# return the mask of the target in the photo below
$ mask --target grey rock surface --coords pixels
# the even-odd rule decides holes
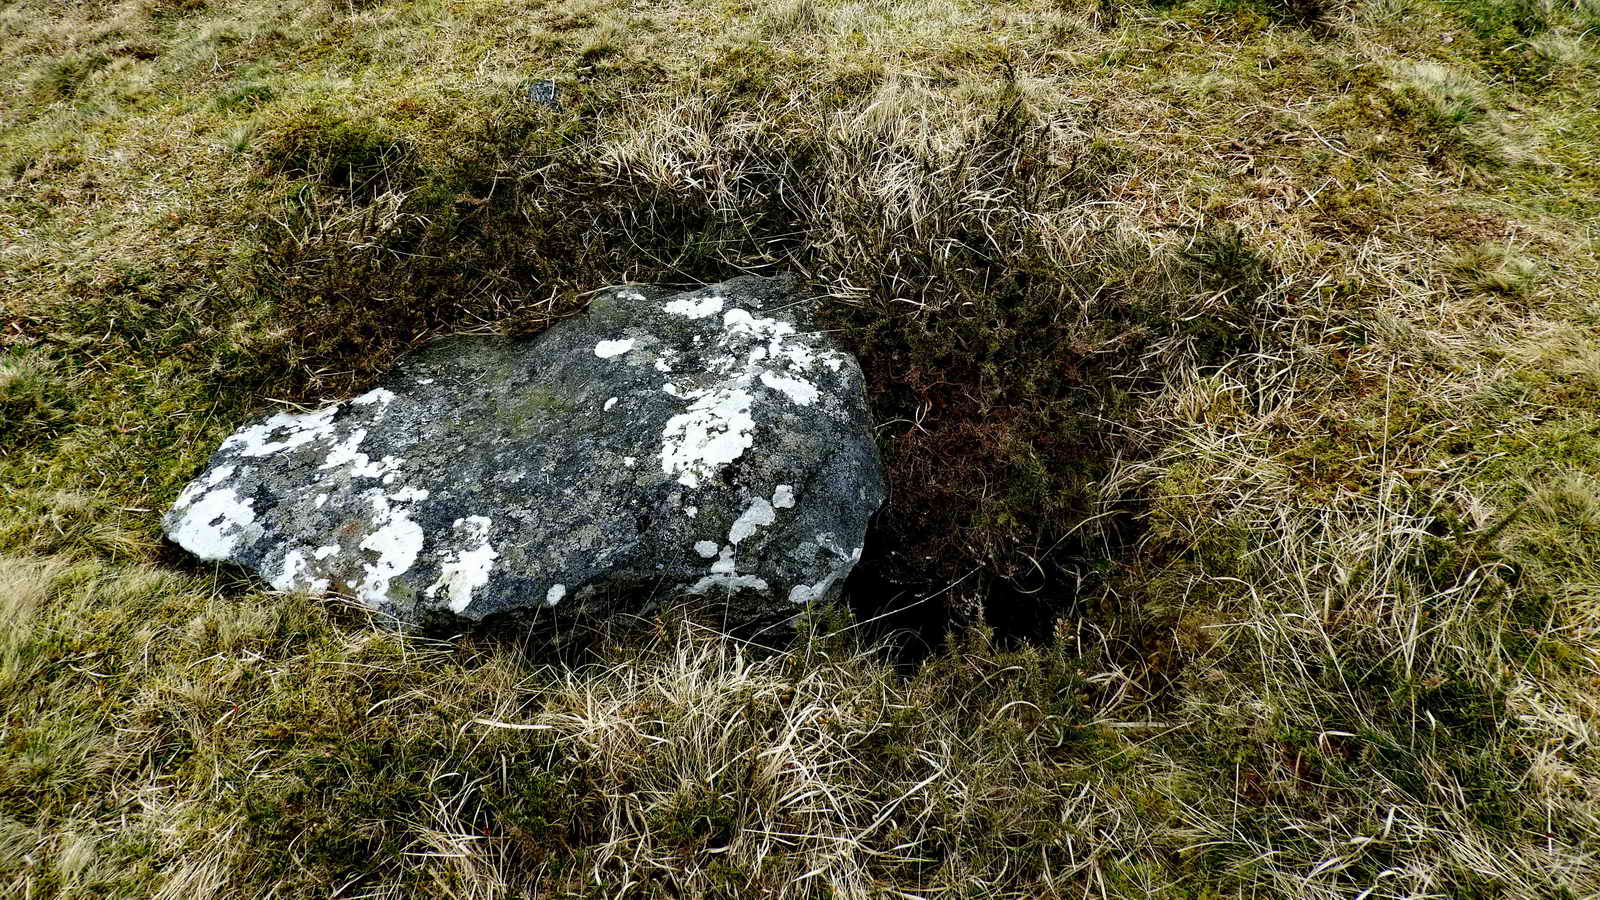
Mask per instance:
[[[809,306],[797,281],[750,277],[679,294],[632,286],[602,291],[585,312],[529,340],[489,337],[451,338],[407,357],[374,391],[310,413],[273,415],[230,436],[163,520],[168,537],[202,559],[231,561],[256,570],[276,589],[346,593],[408,625],[447,625],[509,612],[550,616],[640,611],[665,598],[688,597],[725,605],[729,625],[791,615],[806,604],[834,598],[861,553],[867,521],[885,495],[858,363],[808,323]]]
[[[533,80],[523,84],[526,97],[530,102],[553,109],[559,109],[561,105],[558,98],[558,88],[555,82],[550,80]]]

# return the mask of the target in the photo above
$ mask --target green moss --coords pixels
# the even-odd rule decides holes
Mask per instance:
[[[1446,5],[1456,13],[1477,38],[1480,58],[1486,69],[1503,79],[1529,86],[1537,86],[1551,75],[1549,64],[1529,47],[1529,40],[1547,31],[1551,25],[1550,8],[1533,0],[1447,0]]]
[[[524,391],[513,403],[497,408],[495,414],[503,427],[513,431],[526,427],[530,427],[539,421],[571,412],[576,408],[568,401],[561,399],[552,392],[540,389]]]
[[[213,102],[218,109],[225,111],[252,111],[274,100],[277,96],[277,92],[270,84],[248,79],[238,81],[217,96]]]
[[[1146,0],[1148,5],[1176,18],[1193,20],[1218,29],[1230,40],[1244,40],[1259,34],[1272,25],[1287,25],[1310,27],[1322,24],[1328,14],[1328,5],[1322,0]]]
[[[670,802],[656,810],[658,818],[651,828],[659,831],[669,843],[677,845],[686,851],[727,845],[734,838],[739,815],[736,796],[715,792],[705,785],[685,785]]]
[[[311,178],[332,188],[348,192],[362,200],[369,200],[384,190],[396,185],[403,186],[411,182],[415,150],[409,141],[397,135],[381,120],[348,119],[330,110],[313,107],[283,113],[283,123],[274,128],[258,153],[269,173]]]

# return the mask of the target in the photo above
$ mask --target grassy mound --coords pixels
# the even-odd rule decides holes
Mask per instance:
[[[1595,749],[1600,552],[1600,10],[1589,0],[1267,0],[731,3],[491,0],[18,0],[0,11],[0,848],[0,883],[18,896],[1159,896],[1580,897],[1600,891],[1600,765]],[[864,624],[821,610],[794,649],[744,648],[670,616],[598,639],[587,658],[557,660],[486,635],[439,642],[386,634],[343,605],[274,596],[162,547],[156,519],[221,438],[262,409],[348,396],[420,342],[464,330],[533,334],[621,280],[690,284],[779,269],[804,272],[828,298],[828,324],[864,361],[892,488],[853,600]],[[895,668],[875,646],[885,625],[954,621],[949,640],[915,667]]]

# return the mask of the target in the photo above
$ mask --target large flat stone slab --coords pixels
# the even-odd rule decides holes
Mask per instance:
[[[781,615],[835,597],[860,554],[868,519],[885,496],[857,361],[809,323],[809,306],[797,281],[751,277],[676,295],[638,286],[609,289],[596,297],[587,312],[528,340],[478,336],[445,340],[407,358],[373,391],[309,413],[281,413],[247,426],[226,440],[200,476],[185,489],[164,521],[168,537],[198,557],[247,565],[279,590],[346,593],[408,625],[446,624],[511,612],[604,614],[640,610],[664,598],[690,597],[726,605],[730,624]]]

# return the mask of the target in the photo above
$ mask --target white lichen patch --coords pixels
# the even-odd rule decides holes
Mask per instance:
[[[366,428],[356,428],[343,440],[333,445],[324,461],[318,468],[326,470],[350,464],[358,461],[364,465],[368,459],[366,455],[358,452],[358,448],[364,440],[368,433]]]
[[[333,421],[343,404],[335,404],[309,413],[277,413],[263,422],[242,429],[224,441],[220,449],[235,451],[246,457],[262,457],[297,448],[316,441],[331,438],[335,432]],[[378,406],[379,410],[374,420],[379,422],[396,395],[385,389],[377,388],[350,400],[349,404],[359,406]]]
[[[463,613],[472,601],[473,591],[486,585],[495,562],[500,557],[488,538],[492,522],[489,517],[475,515],[456,519],[452,524],[453,538],[461,546],[442,561],[438,579],[424,591],[428,598],[435,599],[442,590],[445,594],[446,605],[456,613]]]
[[[858,547],[846,553],[834,543],[831,534],[818,534],[818,543],[836,556],[839,561],[825,577],[813,584],[800,584],[793,587],[789,594],[789,602],[799,605],[808,604],[826,595],[834,584],[846,576],[860,559],[863,548]]]
[[[706,479],[713,477],[724,466],[738,459],[752,444],[753,419],[750,414],[753,398],[742,386],[719,386],[689,393],[692,402],[684,413],[671,417],[665,425],[660,457],[664,473],[686,487],[696,488]]]
[[[182,507],[193,503],[208,491],[234,476],[238,470],[235,465],[223,465],[206,473],[203,477],[195,480],[186,486],[175,502],[175,507]]]
[[[714,552],[719,556],[711,565],[710,574],[701,578],[688,589],[689,593],[697,595],[702,594],[714,587],[720,587],[731,593],[740,590],[749,590],[767,591],[770,587],[765,580],[753,574],[740,574],[737,570],[734,546],[725,546]],[[705,555],[701,547],[712,542],[704,541],[696,544],[697,551]]]
[[[714,587],[724,588],[730,593],[746,589],[766,592],[769,588],[769,584],[757,575],[717,574],[703,577],[687,590],[696,596],[702,594]]]
[[[775,509],[786,509],[793,508],[796,504],[792,486],[787,484],[780,484],[775,487],[771,503]]]
[[[656,370],[665,374],[671,374],[678,363],[679,355],[676,351],[669,347],[663,347],[658,350],[658,354],[653,364]]]
[[[795,605],[808,605],[821,594],[831,583],[831,576],[814,586],[802,584],[796,585],[791,589],[788,600]]]
[[[364,477],[382,481],[387,485],[396,480],[396,469],[404,461],[390,454],[375,462],[358,449],[368,434],[367,428],[357,428],[332,447],[318,469],[326,470],[349,466],[349,477]]]
[[[178,499],[174,507],[169,535],[173,541],[201,559],[214,561],[228,559],[243,542],[256,536],[255,513],[251,500],[238,494],[234,487],[221,485],[236,474],[236,467],[229,465],[218,468],[187,486]]]
[[[758,528],[771,525],[776,519],[774,507],[764,498],[757,498],[752,501],[749,507],[732,524],[728,536],[731,543],[735,545],[750,537]]]
[[[724,314],[721,347],[745,353],[749,359],[760,360],[798,372],[809,372],[820,362],[836,373],[842,366],[844,357],[841,353],[815,349],[802,342],[790,339],[798,336],[793,324],[777,319],[756,316],[743,309],[731,309]],[[752,350],[757,344],[762,352],[756,353]]]
[[[757,380],[764,386],[801,406],[810,406],[819,399],[821,392],[815,383],[805,376],[821,364],[836,372],[840,370],[845,357],[841,353],[815,349],[799,339],[794,325],[780,319],[757,316],[744,309],[736,308],[724,311],[722,334],[718,343],[725,353],[705,361],[705,370],[713,375],[739,379],[746,383]],[[678,394],[669,387],[668,393]]]
[[[735,340],[743,340],[747,342],[768,341],[773,344],[771,349],[776,351],[784,338],[794,335],[796,330],[792,324],[778,319],[754,316],[747,310],[736,308],[727,311],[723,318],[724,338],[724,346]]]
[[[362,494],[372,508],[370,522],[371,530],[359,545],[361,549],[375,553],[378,559],[364,565],[366,576],[356,589],[357,597],[370,605],[377,605],[387,600],[391,582],[414,565],[424,545],[424,533],[419,525],[409,517],[409,504],[427,498],[428,492],[422,489],[406,488],[390,496],[381,489],[374,488]]]
[[[819,363],[835,374],[841,370],[845,357],[841,353],[830,351],[819,351],[799,342],[788,342],[772,352],[773,359],[782,363],[792,370],[801,371],[813,371]]]
[[[382,388],[375,388],[351,400],[352,404],[365,406],[380,403],[386,406],[394,400],[396,396],[393,392]]]
[[[631,339],[620,339],[616,340],[603,340],[597,343],[594,349],[594,355],[601,359],[610,359],[625,354],[633,349],[635,345],[635,341]]]
[[[809,604],[822,596],[826,596],[838,580],[850,574],[850,570],[854,568],[861,558],[861,548],[857,548],[845,554],[830,546],[842,558],[829,573],[814,585],[797,585],[789,589],[789,602],[796,605]]]
[[[393,483],[396,479],[396,471],[403,460],[391,455],[387,455],[377,462],[358,461],[356,467],[352,469],[352,474],[372,478],[382,478],[385,484]]]
[[[804,375],[822,362],[837,371],[844,359],[843,354],[814,348],[797,339],[795,325],[779,319],[757,316],[742,308],[724,310],[718,348],[702,361],[701,372],[721,380],[712,387],[693,388],[684,383],[664,382],[662,392],[690,403],[687,411],[669,419],[663,434],[661,457],[664,472],[686,487],[695,488],[742,455],[752,445],[753,420],[750,413],[755,399],[749,391],[756,382],[800,406],[812,406],[821,396],[821,389]],[[713,316],[727,301],[719,297],[684,298],[666,303],[667,311],[695,318]],[[655,361],[659,370],[670,373],[674,358],[667,349]]]
[[[266,421],[244,428],[227,438],[220,447],[222,451],[235,451],[245,457],[262,457],[289,450],[332,436],[334,432],[333,419],[339,407],[334,405],[306,414],[279,413],[269,417]]]
[[[664,311],[691,319],[699,319],[714,315],[722,311],[725,304],[725,298],[719,295],[712,295],[700,298],[687,298],[671,301],[663,305]]]
[[[566,587],[562,584],[557,584],[550,587],[546,594],[545,601],[546,606],[555,606],[566,596]]]
[[[719,552],[719,547],[715,542],[708,540],[700,540],[694,546],[694,550],[703,558],[710,559],[716,557]]]
[[[771,371],[764,371],[759,378],[765,386],[782,394],[798,405],[803,406],[811,406],[818,398],[821,392],[812,382],[802,379],[778,374]]]
[[[274,589],[285,592],[301,591],[321,595],[329,589],[330,581],[326,578],[317,578],[308,562],[300,549],[294,549],[285,554],[279,574],[268,579]]]

